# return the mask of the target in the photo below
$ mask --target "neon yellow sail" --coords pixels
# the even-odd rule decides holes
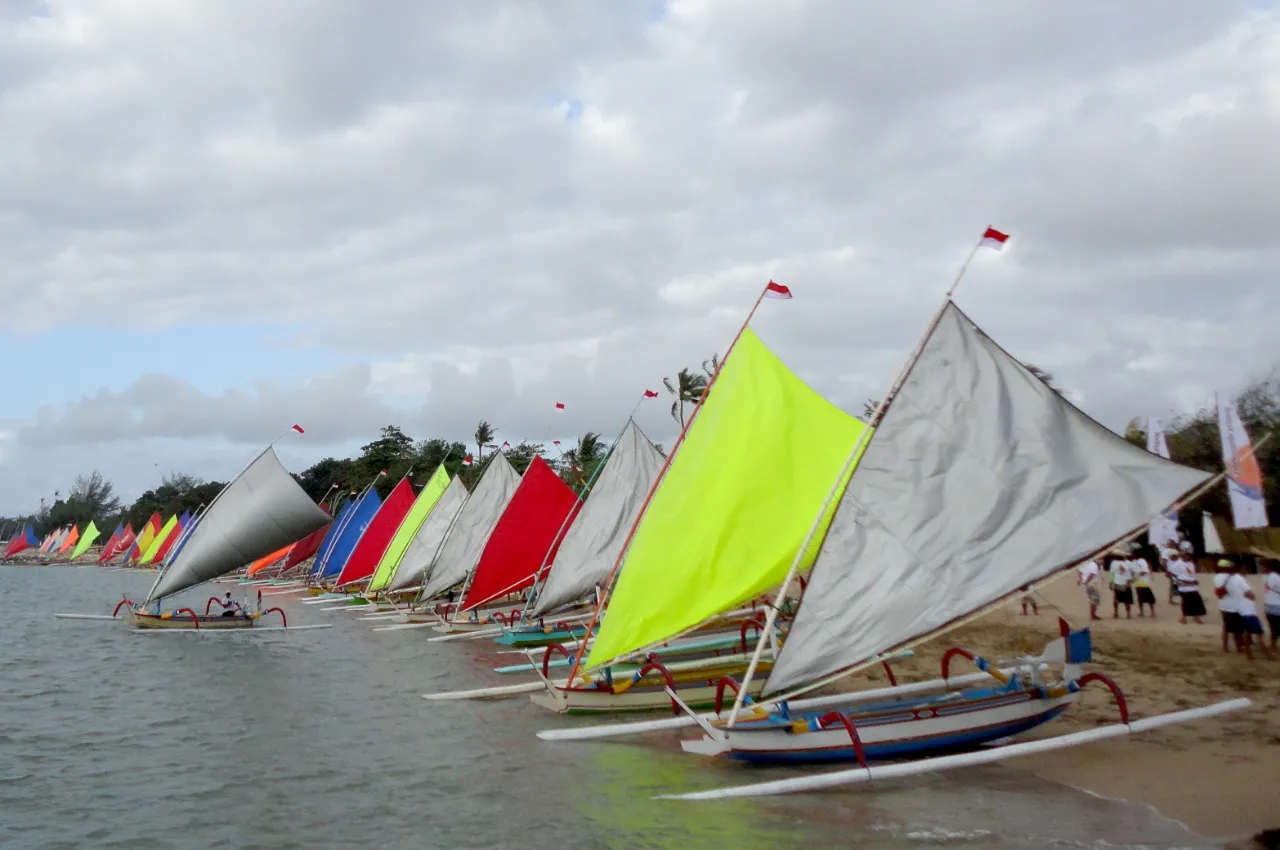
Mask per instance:
[[[733,350],[639,523],[586,665],[594,668],[679,634],[743,602],[780,586],[846,459],[868,426],[826,401],[794,375],[748,327]],[[834,499],[800,566],[805,570],[813,564],[835,507]]]
[[[436,470],[407,513],[385,551],[370,581],[367,591],[371,593],[382,589],[389,585],[410,544],[436,504],[449,485],[449,477],[442,464]]]
[[[71,555],[70,560],[74,560],[83,555],[98,537],[100,533],[95,523],[91,520],[80,538]]]
[[[167,538],[173,531],[177,527],[178,519],[177,515],[173,515],[168,520],[143,553],[138,562],[142,564],[148,564],[152,562],[161,547]]]

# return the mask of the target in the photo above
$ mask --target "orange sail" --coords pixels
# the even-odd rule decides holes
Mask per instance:
[[[59,554],[66,552],[79,540],[80,534],[77,526],[72,526],[71,530],[57,550]]]
[[[251,576],[270,566],[290,554],[296,543],[282,548],[259,559],[253,563],[247,571],[247,575]]]

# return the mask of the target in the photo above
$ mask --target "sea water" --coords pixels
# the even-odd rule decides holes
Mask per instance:
[[[211,634],[134,631],[119,622],[57,620],[54,612],[109,614],[122,595],[144,597],[155,575],[90,567],[0,567],[0,848],[7,850],[70,848],[213,848],[673,848],[846,847],[887,848],[1203,847],[1211,845],[1147,807],[1107,800],[1038,780],[1015,767],[997,765],[863,786],[761,799],[702,802],[655,801],[654,795],[790,776],[797,772],[712,763],[680,752],[677,733],[601,742],[543,742],[536,730],[601,720],[558,717],[521,697],[485,702],[427,702],[422,693],[516,682],[491,670],[514,659],[487,639],[430,643],[431,629],[376,633],[355,614],[301,605],[295,596],[268,597],[285,609],[290,624],[333,623],[329,629]],[[202,612],[208,595],[249,591],[229,583],[190,590],[184,599]]]

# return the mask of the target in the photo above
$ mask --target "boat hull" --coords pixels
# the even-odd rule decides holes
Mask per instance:
[[[245,616],[225,617],[218,615],[199,616],[193,620],[189,615],[177,614],[167,617],[128,611],[124,617],[125,622],[135,627],[145,629],[197,629],[235,629],[252,628],[255,621]]]
[[[856,731],[867,761],[926,756],[969,749],[1030,730],[1060,715],[1078,696],[1074,693],[1049,698],[1037,689],[1022,689],[1012,692],[988,689],[969,693],[958,700],[944,701],[932,700],[904,701],[898,705],[859,707],[847,713]],[[858,758],[849,731],[840,722],[816,731],[811,722],[817,715],[804,715],[787,721],[779,718],[747,722],[722,731],[724,740],[709,738],[681,742],[685,752],[722,757],[757,764],[816,763],[854,761]]]

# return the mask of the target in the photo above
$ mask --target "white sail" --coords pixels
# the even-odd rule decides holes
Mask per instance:
[[[268,448],[222,491],[202,516],[173,562],[165,569],[148,595],[147,602],[168,596],[233,571],[305,537],[331,521],[332,517],[316,505],[281,464],[272,448]]]
[[[1202,513],[1202,528],[1204,552],[1208,554],[1221,554],[1225,552],[1223,544],[1211,514],[1207,511]]]
[[[1176,546],[1179,539],[1177,514],[1171,511],[1167,511],[1148,524],[1148,537],[1150,544],[1158,549],[1171,545]],[[1162,421],[1148,417],[1147,451],[1165,459],[1171,458]]]
[[[492,456],[473,492],[456,516],[453,524],[434,562],[429,569],[419,598],[427,599],[463,581],[475,566],[493,530],[519,484],[520,478],[503,453],[499,452]]]
[[[953,303],[946,306],[860,462],[833,519],[791,629],[765,688],[775,694],[857,665],[886,650],[928,634],[1085,557],[1144,524],[1166,506],[1209,477],[1206,473],[1178,466],[1129,443],[1080,412],[977,329]]]
[[[1264,528],[1268,526],[1268,517],[1262,489],[1262,479],[1260,467],[1254,454],[1249,437],[1240,418],[1236,404],[1233,400],[1219,398],[1217,407],[1225,469],[1227,474],[1227,485],[1234,523],[1236,529]]]
[[[455,476],[433,507],[409,545],[392,580],[386,589],[388,593],[413,588],[420,584],[441,546],[459,511],[467,501],[468,493],[459,476]]]
[[[630,422],[610,454],[576,520],[565,535],[543,586],[539,592],[532,615],[538,616],[585,596],[598,583],[606,579],[646,498],[664,462],[662,455],[634,423]]]

